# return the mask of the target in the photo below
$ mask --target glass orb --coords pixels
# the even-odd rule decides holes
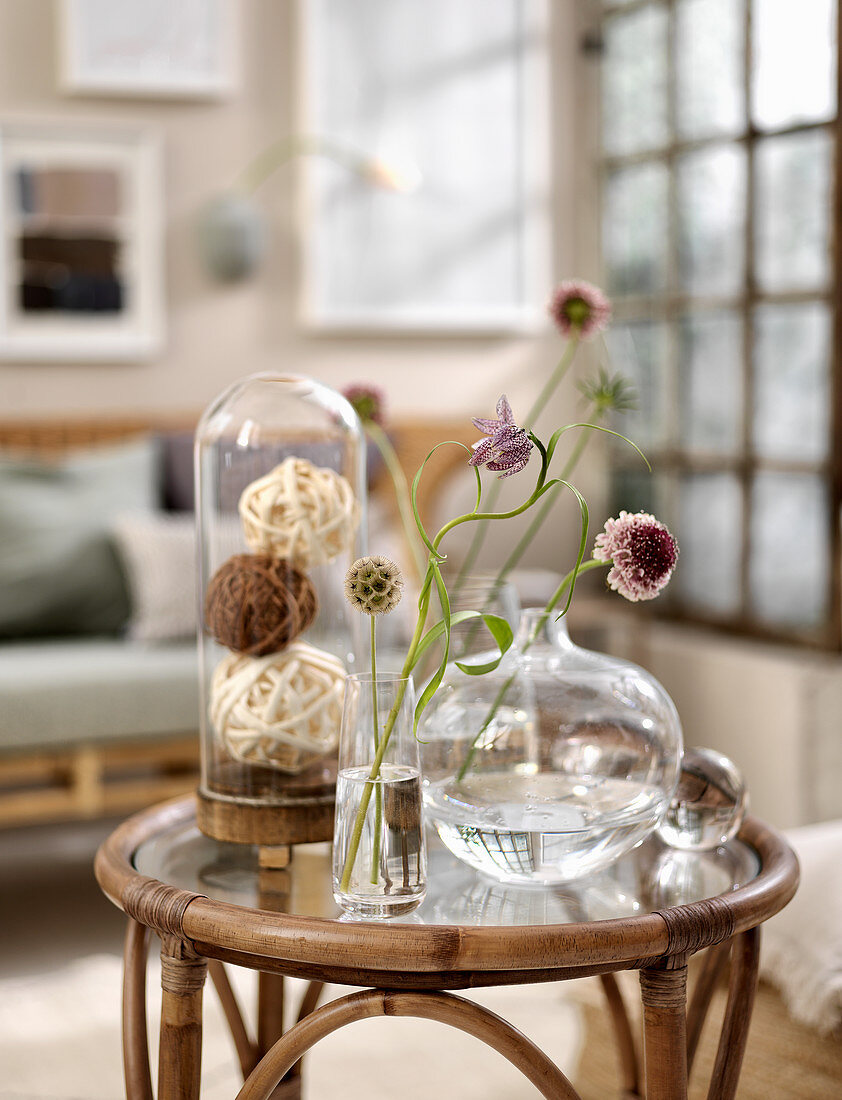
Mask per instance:
[[[737,833],[746,813],[748,798],[745,783],[739,770],[731,760],[715,750],[703,748],[692,748],[685,750],[678,786],[665,816],[658,829],[661,839],[673,848],[696,851],[710,850],[726,843]]]

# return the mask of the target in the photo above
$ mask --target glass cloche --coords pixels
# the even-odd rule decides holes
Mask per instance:
[[[332,832],[335,761],[346,672],[354,670],[360,653],[359,620],[343,597],[344,573],[361,552],[365,520],[365,447],[361,424],[349,403],[333,389],[305,377],[258,374],[235,384],[208,407],[198,426],[195,446],[199,567],[202,776],[199,798],[199,827],[219,839],[268,845],[329,838]]]

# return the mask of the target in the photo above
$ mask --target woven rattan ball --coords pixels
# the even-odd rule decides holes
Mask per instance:
[[[206,628],[219,643],[239,653],[258,656],[281,651],[312,623],[318,610],[316,591],[308,577],[289,562],[263,554],[239,554],[228,559],[212,577],[206,592],[204,613]]]
[[[344,666],[337,658],[304,642],[293,642],[283,653],[256,658],[230,653],[219,663],[212,678],[209,711],[215,730],[231,757],[246,764],[267,766],[292,774],[299,772],[334,748],[338,741],[345,676]]]
[[[351,546],[359,521],[360,510],[349,481],[331,469],[318,467],[306,460],[291,456],[268,474],[248,485],[241,495],[238,506],[248,546],[255,551],[268,553],[291,561],[301,569],[332,561]]]

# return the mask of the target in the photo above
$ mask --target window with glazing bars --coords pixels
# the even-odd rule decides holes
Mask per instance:
[[[839,328],[836,312],[837,0],[628,0],[604,5],[602,29],[602,245],[605,282],[616,309],[608,346],[614,367],[629,376],[638,389],[638,409],[614,425],[643,446],[654,472],[648,476],[630,449],[616,446],[611,465],[618,506],[655,512],[676,531],[682,554],[664,613],[749,633],[834,647],[839,645],[839,549],[840,453],[838,403]]]

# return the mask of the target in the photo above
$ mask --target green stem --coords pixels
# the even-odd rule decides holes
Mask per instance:
[[[520,650],[521,655],[525,654],[537,639],[548,619],[575,577],[584,572],[600,567],[605,567],[612,564],[593,559],[568,572],[546,605],[531,634]],[[462,782],[473,760],[476,750],[483,735],[491,724],[509,689],[517,676],[517,672],[513,672],[500,688],[481,727],[472,742],[465,759],[456,775],[457,782]]]
[[[370,421],[365,424],[366,433],[375,445],[383,459],[393,484],[399,515],[405,538],[411,552],[417,578],[420,582],[426,571],[426,562],[419,541],[412,513],[408,482],[395,450],[388,436],[378,424]]]
[[[240,174],[235,183],[235,188],[251,195],[281,167],[295,157],[308,151],[305,139],[296,136],[282,138],[274,142],[259,153],[254,158]]]
[[[372,700],[373,744],[375,755],[379,746],[379,731],[377,685],[376,638],[376,621],[375,616],[371,614],[370,619],[371,690]],[[376,789],[375,822],[372,856],[371,877],[372,884],[377,884],[380,858],[380,834],[382,826],[382,785],[378,784]]]
[[[529,431],[568,371],[573,361],[580,342],[578,337],[571,336],[558,363],[541,390],[520,426]],[[487,533],[488,521],[483,521],[477,527],[455,581],[454,594],[458,593],[466,577],[473,569],[477,558],[482,548]],[[485,511],[492,511],[502,489],[502,481],[498,479],[493,482],[483,503]]]
[[[349,170],[364,175],[372,160],[357,151],[327,139],[313,135],[292,135],[278,139],[256,155],[241,173],[235,182],[235,188],[251,195],[282,166],[299,155],[321,155],[346,166]]]
[[[527,431],[532,428],[539,415],[565,376],[573,361],[580,342],[579,337],[574,336],[569,339],[564,351],[556,367],[534,401],[521,426]]]

